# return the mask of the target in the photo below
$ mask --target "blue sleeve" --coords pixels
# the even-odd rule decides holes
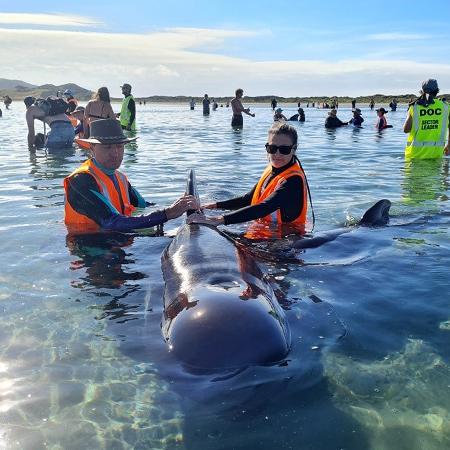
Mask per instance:
[[[129,184],[129,187],[130,199],[133,205],[139,208],[145,208],[145,207],[150,205],[151,203],[145,201],[145,200],[138,191],[134,187]]]
[[[147,228],[163,224],[167,221],[166,211],[162,210],[160,211],[155,211],[147,215],[133,217],[129,217],[118,214],[114,214],[106,218],[101,220],[100,225],[102,229],[113,231],[128,232],[136,229]]]

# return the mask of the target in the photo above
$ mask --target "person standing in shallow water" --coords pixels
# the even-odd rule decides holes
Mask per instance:
[[[408,133],[407,143],[405,149],[405,158],[410,159],[438,159],[450,153],[450,145],[447,140],[450,127],[450,116],[449,105],[444,101],[436,98],[439,92],[438,82],[434,79],[428,79],[423,82],[420,97],[409,106],[408,115],[403,127],[403,132]]]
[[[124,98],[122,102],[121,110],[118,115],[122,129],[130,131],[136,131],[136,107],[134,98],[131,94],[132,87],[129,83],[124,83],[121,87]]]
[[[210,100],[208,96],[208,94],[205,94],[202,102],[203,110],[203,115],[209,115],[210,113]]]
[[[305,174],[296,155],[298,140],[298,135],[295,128],[283,122],[277,122],[269,129],[268,140],[265,146],[265,153],[269,163],[262,175],[251,191],[241,196],[224,201],[202,205],[201,209],[221,209],[234,211],[227,214],[216,216],[208,216],[198,213],[192,214],[188,219],[188,223],[203,223],[215,226],[241,223],[256,220],[263,224],[273,224],[281,230],[284,226],[289,225],[290,233],[294,230],[299,233],[304,233],[307,214],[307,182]],[[252,237],[258,237],[255,233]]]
[[[126,176],[118,170],[122,164],[124,153],[124,144],[133,141],[137,138],[128,138],[124,135],[120,123],[115,119],[99,119],[91,123],[91,135],[89,139],[83,139],[84,142],[91,144],[92,157],[86,161],[64,180],[65,198],[65,222],[70,233],[81,233],[107,230],[111,231],[128,232],[137,229],[159,226],[171,219],[178,217],[186,211],[199,208],[197,200],[192,195],[183,195],[170,206],[143,216],[132,216],[133,211],[137,208],[144,208],[150,205],[129,182]]]
[[[89,137],[89,128],[91,123],[96,120],[101,119],[111,118],[115,118],[115,114],[112,108],[110,101],[110,95],[107,87],[100,87],[94,95],[92,99],[88,102],[85,108],[84,117],[84,126],[84,138]]]
[[[232,127],[243,127],[243,119],[242,112],[252,117],[255,117],[255,114],[250,112],[250,108],[244,108],[241,101],[243,94],[244,90],[240,88],[235,91],[235,98],[231,102],[232,109],[233,113],[231,124]]]

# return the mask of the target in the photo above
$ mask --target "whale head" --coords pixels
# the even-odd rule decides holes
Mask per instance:
[[[211,371],[240,368],[252,365],[263,365],[272,364],[283,360],[290,348],[290,336],[283,312],[277,313],[280,309],[278,304],[274,307],[276,301],[268,298],[256,286],[235,284],[233,285],[203,285],[190,292],[188,301],[184,300],[187,306],[178,310],[176,320],[170,321],[166,334],[170,349],[184,365],[196,369]]]

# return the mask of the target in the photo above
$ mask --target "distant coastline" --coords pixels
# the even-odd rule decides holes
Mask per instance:
[[[318,104],[327,103],[331,104],[334,100],[341,104],[351,104],[352,100],[356,100],[357,104],[367,104],[373,99],[376,104],[388,104],[395,98],[399,104],[408,104],[411,98],[416,99],[418,94],[388,94],[375,94],[354,97],[346,96],[313,96],[285,97],[276,95],[248,96],[245,97],[245,103],[269,104],[274,97],[278,103],[300,103],[304,105],[313,103]],[[18,80],[11,80],[0,78],[0,98],[8,94],[14,101],[21,101],[27,96],[41,97],[43,98],[54,95],[59,91],[63,92],[64,90],[69,89],[74,93],[75,97],[82,101],[87,101],[92,98],[93,92],[89,90],[72,83],[57,85],[48,84],[40,86],[33,85],[29,83]],[[153,95],[151,96],[134,96],[137,101],[144,101],[150,103],[187,103],[193,98],[198,103],[202,102],[203,96],[184,96],[186,95],[170,96]],[[224,105],[234,97],[232,95],[226,97],[220,96],[215,97],[213,93],[208,93],[210,99],[214,99],[220,104]],[[438,97],[450,99],[450,94],[442,94]],[[112,98],[111,101],[121,101],[121,98]]]

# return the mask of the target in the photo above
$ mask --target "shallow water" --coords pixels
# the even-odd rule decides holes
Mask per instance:
[[[187,375],[169,355],[160,331],[163,285],[159,258],[171,237],[110,235],[100,238],[68,239],[63,221],[63,178],[85,159],[85,153],[76,148],[52,155],[42,150],[28,152],[23,106],[16,101],[0,120],[0,193],[2,241],[0,287],[0,448],[13,449],[175,449],[441,449],[450,448],[450,321],[448,283],[450,219],[448,161],[404,163],[403,155],[404,135],[401,130],[405,109],[387,115],[394,128],[378,134],[373,128],[376,113],[363,109],[366,127],[326,131],[322,125],[327,111],[306,109],[307,122],[295,124],[300,133],[299,154],[310,183],[317,218],[316,233],[354,222],[376,199],[389,198],[393,204],[391,225],[380,229],[356,228],[322,247],[295,253],[294,258],[259,262],[285,294],[290,305],[286,313],[291,326],[293,348],[286,365],[246,372],[234,378],[213,383],[206,377]],[[265,166],[264,145],[272,113],[267,106],[253,106],[257,118],[246,118],[242,132],[230,129],[230,110],[222,107],[206,118],[182,105],[138,105],[139,141],[126,147],[123,169],[142,194],[159,207],[167,205],[184,191],[187,169],[195,167],[202,201],[221,200],[251,188]],[[173,234],[181,219],[166,225],[166,233]],[[343,121],[351,117],[349,108],[338,109]],[[245,229],[242,225],[229,227],[236,234]],[[322,298],[323,303],[312,303],[310,296]]]

